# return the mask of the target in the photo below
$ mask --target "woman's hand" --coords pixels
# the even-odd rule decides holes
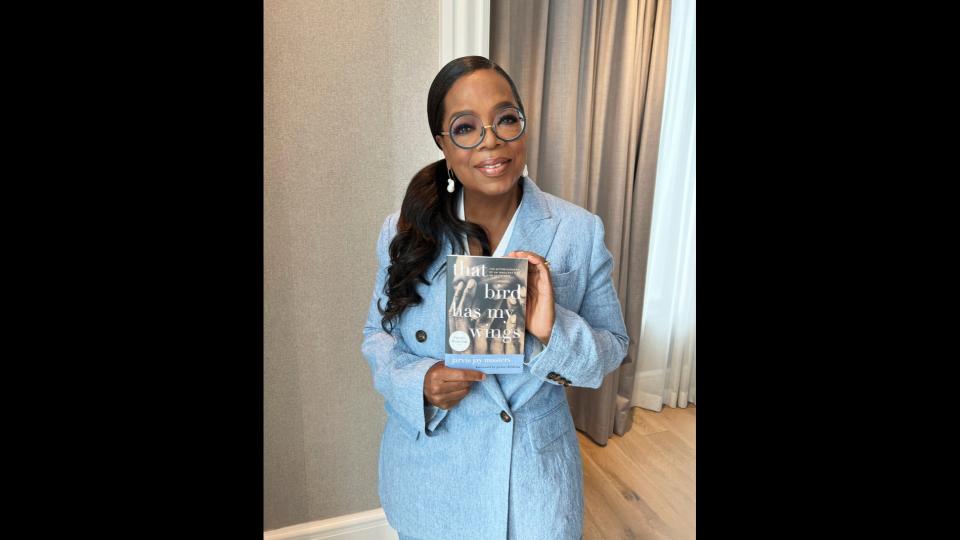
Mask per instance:
[[[429,368],[425,375],[423,393],[428,402],[442,409],[450,409],[462,400],[468,393],[473,382],[480,381],[486,377],[481,371],[445,367],[445,361],[439,361]]]
[[[528,262],[528,280],[526,292],[526,315],[525,326],[527,331],[545,345],[549,342],[555,319],[555,309],[553,288],[548,265],[544,264],[545,259],[539,255],[528,251],[512,251],[505,256],[516,258],[526,258]]]

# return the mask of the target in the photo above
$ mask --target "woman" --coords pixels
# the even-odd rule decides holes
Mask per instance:
[[[620,366],[628,345],[620,304],[611,280],[612,256],[605,247],[602,220],[582,208],[540,191],[526,174],[525,115],[515,84],[501,68],[484,57],[471,56],[452,60],[437,74],[428,93],[428,120],[433,137],[446,158],[424,167],[410,182],[400,210],[385,219],[377,246],[379,267],[361,348],[372,370],[375,388],[384,396],[388,418],[380,445],[379,494],[388,521],[404,539],[577,539],[582,537],[582,461],[564,386],[599,387],[605,375]],[[516,375],[486,375],[477,371],[448,368],[443,363],[445,328],[445,255],[467,253],[527,258],[528,276],[524,372]]]

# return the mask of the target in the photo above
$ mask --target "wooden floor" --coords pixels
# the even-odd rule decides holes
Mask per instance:
[[[695,438],[696,408],[691,404],[686,408],[678,409],[666,407],[659,413],[637,407],[633,409],[633,427],[622,437],[613,434],[605,447],[598,446],[589,437],[578,431],[583,462],[585,519],[584,524],[584,540],[695,539],[695,465],[696,451]]]

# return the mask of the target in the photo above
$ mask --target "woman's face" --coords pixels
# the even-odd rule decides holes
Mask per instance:
[[[496,137],[491,128],[487,128],[481,144],[471,149],[463,149],[453,143],[449,135],[437,136],[448,165],[466,190],[492,196],[504,195],[514,188],[522,173],[525,163],[525,133],[515,140],[506,142]],[[460,112],[471,111],[479,117],[485,126],[493,125],[496,112],[506,106],[518,107],[508,81],[493,69],[481,69],[464,76],[456,81],[444,98],[444,118],[441,126],[443,131],[449,131],[451,119]]]

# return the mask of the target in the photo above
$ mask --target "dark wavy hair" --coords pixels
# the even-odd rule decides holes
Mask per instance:
[[[382,316],[381,325],[385,331],[391,332],[393,325],[406,309],[422,302],[422,297],[417,291],[417,283],[431,284],[425,274],[440,252],[444,237],[450,240],[455,254],[465,254],[459,239],[461,234],[477,240],[486,256],[491,255],[490,242],[482,226],[459,219],[456,214],[456,203],[463,185],[456,181],[453,195],[446,192],[448,170],[445,158],[425,166],[411,179],[402,202],[396,235],[389,245],[390,263],[383,292],[387,297],[386,308],[381,307],[378,300],[378,309]],[[443,131],[444,99],[449,90],[458,79],[477,70],[492,69],[504,77],[509,84],[521,113],[525,113],[516,85],[504,70],[489,59],[479,56],[467,56],[452,60],[441,69],[430,86],[427,102],[428,121],[432,135],[437,136]],[[434,280],[445,267],[445,262],[433,277]]]

